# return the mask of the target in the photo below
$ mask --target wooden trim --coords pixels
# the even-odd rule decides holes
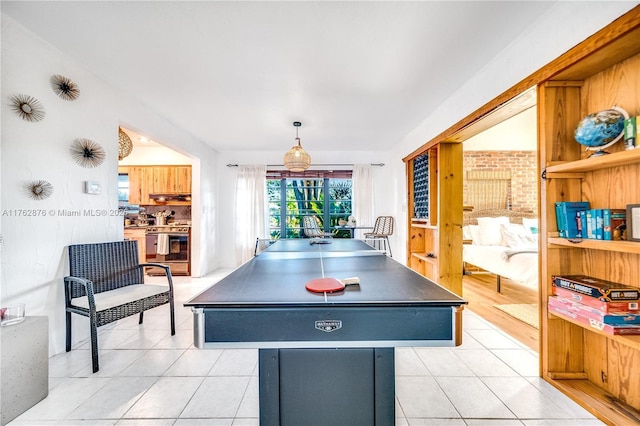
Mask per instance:
[[[418,155],[438,143],[451,140],[456,134],[477,121],[481,120],[524,92],[537,85],[556,76],[576,63],[592,55],[596,55],[598,51],[630,32],[638,32],[640,38],[640,6],[637,6],[615,20],[610,24],[516,84],[489,102],[459,121],[406,156],[402,161],[406,161]],[[617,58],[610,63],[619,62]],[[628,50],[625,55],[630,56]]]

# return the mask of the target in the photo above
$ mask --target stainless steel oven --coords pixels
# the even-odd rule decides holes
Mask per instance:
[[[147,227],[146,232],[146,254],[145,258],[146,262],[160,263],[168,265],[171,269],[172,275],[190,275],[190,227],[183,225],[152,225]],[[158,275],[162,273],[158,268],[148,268],[146,274],[153,275]]]

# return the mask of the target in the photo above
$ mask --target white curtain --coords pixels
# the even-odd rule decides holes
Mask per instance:
[[[266,221],[265,208],[266,178],[266,165],[253,165],[251,166],[239,166],[236,189],[236,204],[235,208],[236,216],[235,222],[236,236],[236,259],[238,263],[243,263],[253,257],[257,237],[258,238],[265,238]]]
[[[372,166],[365,164],[355,164],[353,169],[352,180],[353,184],[352,201],[352,214],[356,220],[356,226],[373,226],[374,220],[374,195],[372,171]],[[355,237],[359,238],[362,234],[362,230],[356,230]]]

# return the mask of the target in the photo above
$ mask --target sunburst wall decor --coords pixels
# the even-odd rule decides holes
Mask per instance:
[[[37,200],[42,200],[47,198],[51,196],[53,192],[53,186],[48,181],[44,180],[36,180],[26,183],[25,188],[28,194],[32,199]]]
[[[81,166],[87,168],[98,167],[104,160],[106,155],[104,149],[97,143],[91,140],[82,138],[83,139],[76,139],[71,148],[72,155],[75,161]]]
[[[44,109],[38,100],[34,97],[22,94],[15,95],[10,98],[11,103],[10,104],[11,108],[24,120],[34,122],[42,120],[45,115]]]
[[[64,76],[56,74],[51,77],[50,81],[53,89],[56,94],[61,98],[68,101],[72,101],[78,98],[80,94],[80,91],[76,83]]]

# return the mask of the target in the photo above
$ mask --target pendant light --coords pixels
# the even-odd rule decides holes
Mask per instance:
[[[124,132],[122,128],[119,127],[119,141],[118,160],[121,160],[127,156],[132,152],[133,148],[133,144],[129,136]]]
[[[304,171],[310,167],[311,163],[311,159],[308,153],[301,147],[300,140],[298,136],[298,128],[303,124],[297,121],[292,124],[296,129],[296,139],[297,145],[294,145],[284,156],[284,164],[286,168],[293,172],[300,172]]]

